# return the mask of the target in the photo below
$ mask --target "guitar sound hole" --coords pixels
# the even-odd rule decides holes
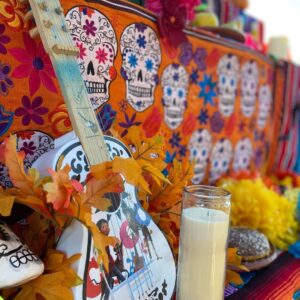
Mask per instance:
[[[107,212],[112,213],[116,211],[117,211],[120,206],[121,202],[121,199],[120,194],[116,193],[108,193],[103,195],[105,196],[103,197],[110,199],[111,201],[111,205],[108,207]]]

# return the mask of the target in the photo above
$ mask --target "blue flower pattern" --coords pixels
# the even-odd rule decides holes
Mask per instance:
[[[145,66],[148,72],[151,72],[153,69],[153,65],[154,67],[153,61],[151,59],[147,59],[145,63]]]
[[[217,83],[212,81],[212,75],[208,76],[207,74],[204,74],[204,78],[203,81],[198,82],[198,84],[201,89],[201,90],[198,96],[199,98],[203,98],[204,100],[204,104],[207,105],[208,103],[212,105],[214,105],[214,97],[218,96],[217,95],[215,91],[215,90]]]
[[[200,113],[198,117],[198,119],[201,125],[207,124],[209,118],[208,111],[207,109],[202,109],[201,108]]]
[[[130,56],[128,58],[128,63],[129,63],[131,68],[136,68],[138,64],[138,60],[135,54],[130,54]]]
[[[190,76],[190,83],[193,84],[197,84],[198,82],[199,75],[198,74],[198,70],[193,68],[191,73]]]
[[[144,48],[145,50],[147,42],[146,41],[145,36],[139,35],[138,40],[137,38],[137,43],[140,48]]]

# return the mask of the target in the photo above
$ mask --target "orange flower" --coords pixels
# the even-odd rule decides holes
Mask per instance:
[[[24,5],[19,2],[21,1],[15,0],[1,0],[0,3],[0,20],[3,20],[8,27],[15,31],[20,31],[26,25],[24,19]]]
[[[72,130],[72,127],[70,119],[67,110],[66,105],[63,103],[58,105],[54,111],[49,114],[49,120],[52,125],[52,129],[54,133],[58,136],[62,135],[63,134]]]

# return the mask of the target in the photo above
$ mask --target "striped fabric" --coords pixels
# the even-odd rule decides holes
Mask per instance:
[[[283,172],[288,171],[294,171],[296,167],[297,163],[298,152],[299,142],[299,121],[300,123],[299,114],[299,110],[295,109],[300,106],[300,67],[295,65],[291,63],[287,63],[287,71],[285,91],[283,109],[284,107],[284,112],[281,127],[278,147],[277,154],[277,171]]]
[[[300,260],[294,258],[290,253],[284,253],[270,266],[259,271],[253,279],[244,287],[232,295],[226,298],[226,300],[291,300],[296,292],[300,289]]]
[[[234,20],[238,17],[240,13],[240,9],[232,3],[228,1],[224,0],[220,2],[220,23],[222,24],[230,22]]]

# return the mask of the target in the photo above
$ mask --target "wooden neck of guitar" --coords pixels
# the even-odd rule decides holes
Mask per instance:
[[[103,134],[98,122],[96,116],[89,99],[85,85],[81,76],[80,69],[74,56],[70,56],[63,54],[56,54],[52,53],[50,57],[65,101],[73,128],[80,140],[90,164],[93,165],[109,160],[109,156],[103,136]]]

